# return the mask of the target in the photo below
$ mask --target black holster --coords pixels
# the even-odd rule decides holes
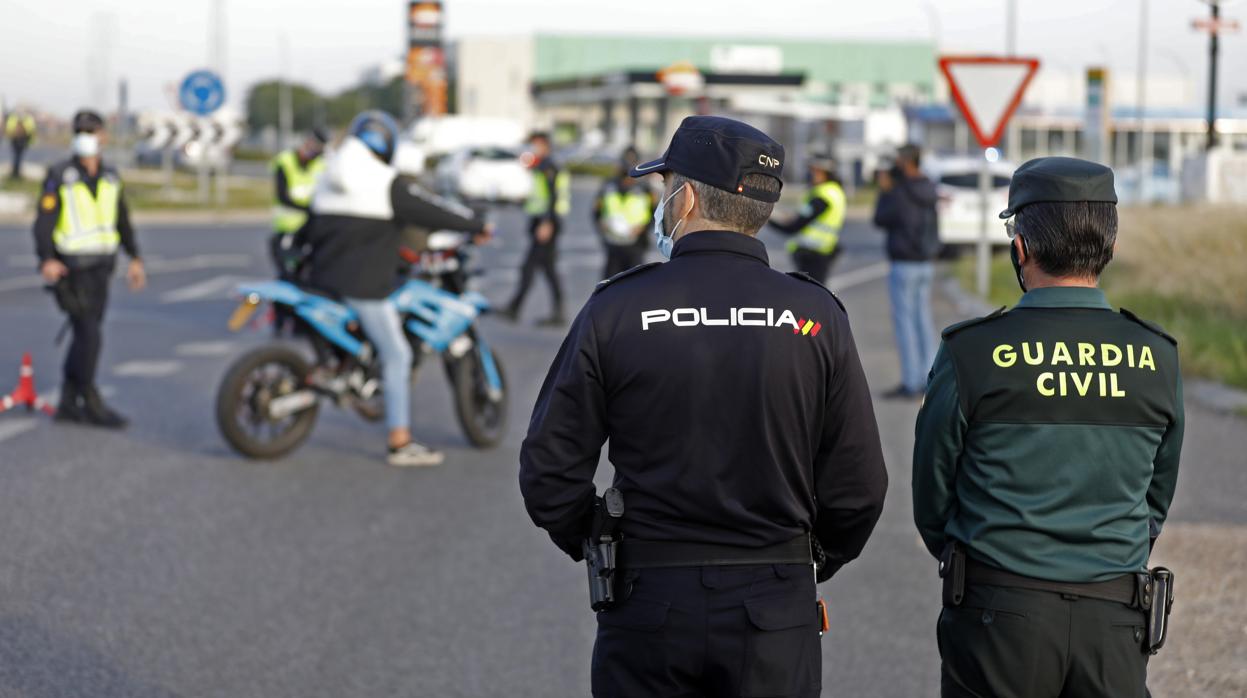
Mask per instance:
[[[599,541],[585,540],[583,544],[583,552],[587,568],[591,608],[596,612],[612,607],[617,602],[616,586],[618,550],[618,541],[613,540]]]
[[[958,541],[950,541],[944,548],[939,561],[939,575],[942,580],[942,599],[944,607],[955,607],[960,606],[965,594],[966,554],[964,549]]]
[[[591,607],[597,613],[613,606],[618,600],[616,579],[618,566],[620,534],[618,528],[624,509],[622,494],[615,488],[608,488],[601,497],[595,497],[589,535],[582,543],[582,550],[587,569]]]
[[[1136,575],[1136,605],[1146,613],[1146,634],[1142,648],[1144,652],[1150,655],[1156,654],[1166,642],[1168,629],[1168,620],[1172,609],[1174,597],[1174,574],[1168,569],[1161,566]]]

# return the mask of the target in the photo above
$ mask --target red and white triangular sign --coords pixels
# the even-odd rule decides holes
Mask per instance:
[[[981,146],[987,148],[998,143],[1008,121],[1020,104],[1024,93],[1039,66],[1039,60],[1031,58],[1010,58],[994,56],[944,56],[939,59],[939,67],[949,82],[953,98]]]

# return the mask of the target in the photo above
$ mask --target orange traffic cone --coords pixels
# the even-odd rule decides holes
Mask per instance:
[[[33,365],[31,356],[28,352],[23,355],[17,387],[12,393],[0,399],[0,413],[18,406],[25,406],[28,411],[38,409],[50,415],[55,415],[55,409],[41,399],[35,389]]]

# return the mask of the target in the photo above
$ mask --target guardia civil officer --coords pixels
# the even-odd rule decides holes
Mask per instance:
[[[847,208],[847,199],[837,174],[837,164],[828,154],[816,154],[809,159],[810,186],[797,215],[787,220],[772,220],[770,225],[785,234],[794,236],[787,245],[795,267],[823,283],[827,282],[834,261],[841,251],[838,244],[840,231],[843,226]]]
[[[577,317],[540,391],[521,455],[520,485],[529,515],[572,558],[579,559],[595,497],[593,478],[602,444],[610,439],[609,457],[625,504],[615,606],[599,613],[591,683],[594,696],[818,696],[822,664],[811,543],[821,544],[819,579],[826,579],[861,552],[881,512],[887,480],[871,399],[844,309],[832,294],[806,275],[774,272],[756,232],[765,224],[780,193],[784,149],[767,135],[739,121],[699,115],[684,120],[662,158],[632,168],[631,177],[662,173],[666,190],[653,219],[658,250],[671,261],[635,267],[600,284]]]
[[[1115,248],[1117,219],[1112,171],[1096,163],[1054,156],[1028,161],[1012,177],[1006,218],[1017,276],[1025,293],[1014,309],[946,328],[917,423],[913,470],[914,520],[929,551],[940,558],[946,591],[938,626],[943,695],[1043,698],[1061,696],[1144,697],[1147,654],[1157,639],[1145,612],[1163,597],[1165,571],[1146,572],[1150,549],[1166,518],[1176,485],[1183,432],[1183,401],[1175,339],[1126,310],[1114,312],[1096,285]]]
[[[128,421],[104,403],[95,380],[102,339],[102,324],[118,247],[124,250],[130,258],[126,276],[132,291],[144,288],[146,278],[118,172],[101,161],[101,152],[106,136],[103,118],[95,111],[83,110],[73,116],[72,158],[51,167],[44,181],[33,231],[41,276],[52,286],[58,305],[67,314],[73,337],[66,357],[57,420],[110,428],[123,428]]]

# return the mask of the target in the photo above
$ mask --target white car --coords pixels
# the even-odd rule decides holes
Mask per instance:
[[[528,197],[532,184],[532,175],[520,160],[520,153],[512,149],[497,147],[465,148],[450,154],[439,162],[435,175],[437,187],[441,192],[467,200],[520,203]]]
[[[981,159],[965,157],[933,160],[923,168],[929,178],[937,184],[940,236],[941,242],[947,246],[974,245],[979,241],[982,210],[979,182]],[[1002,161],[990,164],[992,188],[988,198],[988,226],[990,242],[994,245],[1007,245],[1009,241],[1002,221],[998,219],[999,212],[1007,208],[1008,188],[1015,166]]]

